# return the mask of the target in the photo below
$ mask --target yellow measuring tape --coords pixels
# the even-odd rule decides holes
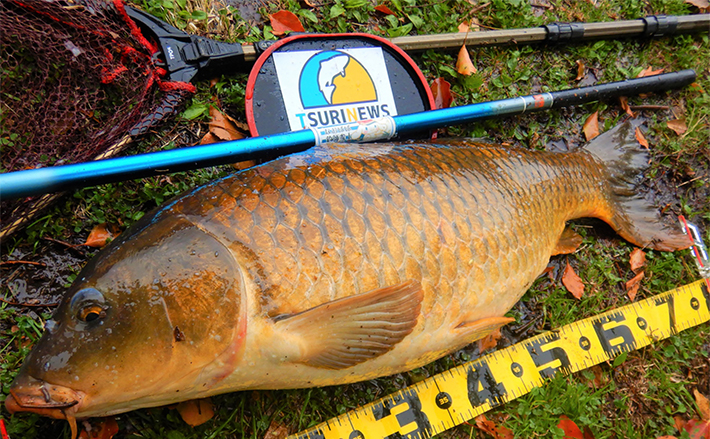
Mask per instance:
[[[527,393],[557,373],[570,374],[612,359],[622,353],[635,350],[710,320],[710,280],[700,280],[650,298],[579,321],[529,339],[432,377],[398,392],[320,424],[290,437],[294,439],[414,439],[427,438],[467,421],[495,407]]]

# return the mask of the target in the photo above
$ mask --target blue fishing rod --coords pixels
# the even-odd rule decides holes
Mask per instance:
[[[325,127],[283,133],[212,144],[103,160],[0,174],[0,199],[19,198],[120,181],[232,163],[252,159],[256,159],[299,152],[319,144],[329,142],[367,142],[390,139],[396,135],[405,136],[410,133],[450,125],[468,123],[491,118],[577,105],[604,99],[677,89],[691,84],[697,76],[692,69],[598,85],[454,107]]]

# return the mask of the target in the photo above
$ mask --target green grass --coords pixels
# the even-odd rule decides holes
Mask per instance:
[[[698,72],[697,87],[645,97],[630,97],[630,105],[665,105],[672,108],[641,113],[648,121],[652,162],[642,189],[659,206],[667,205],[670,219],[681,212],[704,228],[706,242],[710,242],[710,146],[710,88],[709,71],[710,47],[707,34],[642,40],[632,39],[545,46],[468,47],[478,72],[466,79],[455,72],[456,52],[432,50],[412,55],[429,82],[440,76],[451,82],[455,106],[577,86],[575,79],[577,59],[595,74],[596,82],[610,82],[633,76],[647,66],[671,71],[693,67]],[[623,361],[601,365],[568,377],[557,376],[545,386],[490,412],[488,417],[512,430],[516,437],[563,437],[556,425],[563,414],[592,431],[596,438],[653,438],[663,435],[682,436],[675,430],[673,416],[689,419],[694,413],[693,388],[710,395],[708,355],[710,327],[707,323],[641,350],[629,353]],[[535,8],[525,0],[492,0],[485,8],[484,2],[454,1],[384,0],[384,4],[397,13],[401,20],[374,12],[375,2],[360,0],[329,0],[312,9],[294,0],[281,0],[261,7],[262,16],[285,8],[297,14],[308,32],[368,32],[384,36],[454,32],[462,21],[476,18],[483,28],[529,27],[556,21],[604,21],[636,18],[651,14],[689,14],[693,9],[681,0],[572,2],[550,1],[548,8]],[[211,421],[194,429],[186,425],[172,408],[138,410],[116,417],[121,430],[116,438],[263,438],[272,423],[285,426],[291,434],[314,425],[477,356],[476,348],[470,347],[415,371],[358,384],[301,390],[242,392],[212,397],[217,414]],[[2,243],[3,258],[19,250],[27,259],[40,257],[50,238],[80,244],[94,225],[106,222],[125,228],[168,198],[227,172],[222,168],[114,184],[72,192],[23,232]],[[517,327],[536,319],[524,332],[527,337],[629,303],[623,284],[632,277],[627,260],[632,248],[604,227],[587,228],[586,224],[576,228],[586,239],[576,254],[552,258],[558,268],[569,260],[587,286],[585,298],[576,301],[558,280],[539,279],[510,315],[527,317]],[[609,129],[624,116],[616,100],[447,128],[443,134],[486,137],[502,142],[542,149],[551,142],[572,147],[583,144],[582,124],[588,115],[598,110],[602,129]],[[234,8],[216,9],[206,0],[143,0],[141,6],[178,27],[227,41],[252,41],[274,38],[268,23],[245,23]],[[144,151],[195,144],[199,139],[198,128],[204,134],[206,110],[216,96],[227,113],[244,122],[245,74],[221,77],[214,88],[205,82],[198,84],[198,93],[176,125],[142,142],[137,150]],[[36,341],[45,315],[0,303],[0,382],[4,396],[31,344]],[[650,251],[639,298],[648,297],[698,278],[687,251],[674,254]],[[70,432],[66,423],[26,414],[10,417],[3,407],[0,416],[6,420],[11,438],[68,438]],[[470,425],[462,425],[444,433],[440,437],[462,438],[487,436]],[[681,138],[665,126],[665,121],[684,115],[690,130]],[[3,268],[3,277],[31,280],[32,271]],[[3,281],[0,295],[7,298],[9,285]],[[76,251],[54,246],[53,251]]]

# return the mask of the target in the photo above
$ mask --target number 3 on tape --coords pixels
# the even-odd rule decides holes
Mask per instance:
[[[328,421],[294,436],[299,439],[425,439],[464,422],[490,409],[527,393],[558,373],[569,374],[612,359],[619,354],[643,347],[688,328],[710,320],[710,293],[706,282],[702,280],[635,303],[563,327],[522,342],[432,377],[406,389]]]

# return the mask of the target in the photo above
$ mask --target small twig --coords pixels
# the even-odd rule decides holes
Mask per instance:
[[[35,304],[29,303],[23,303],[10,301],[4,298],[0,297],[0,302],[3,302],[13,306],[34,307],[51,307],[58,306],[61,302],[45,304],[47,303],[44,303]]]
[[[11,260],[9,261],[4,261],[0,262],[0,265],[22,264],[27,264],[41,266],[46,267],[46,264],[32,261],[16,260]]]
[[[671,106],[661,105],[633,105],[628,107],[632,110],[669,110]]]
[[[45,237],[42,239],[49,241],[54,242],[75,250],[79,250],[84,245],[80,244],[76,245],[68,243],[64,241],[59,240],[52,238]]]
[[[687,181],[680,184],[679,183],[679,187],[682,186],[686,185],[700,179],[702,179],[702,176],[699,176]]]

